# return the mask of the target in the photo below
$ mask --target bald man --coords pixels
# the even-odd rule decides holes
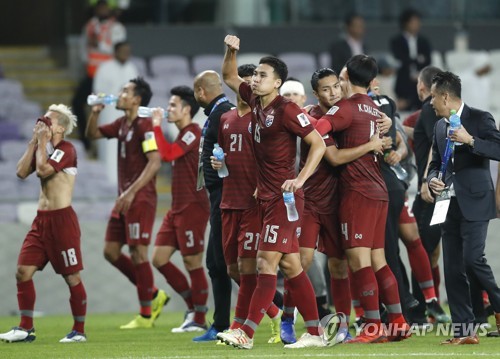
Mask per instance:
[[[203,335],[193,338],[193,341],[200,342],[217,340],[217,333],[229,328],[230,320],[231,280],[227,273],[227,267],[223,256],[222,239],[222,227],[220,205],[222,194],[222,179],[218,177],[218,173],[212,168],[210,160],[214,146],[218,141],[218,131],[221,116],[235,106],[227,99],[222,90],[222,83],[219,74],[214,71],[203,71],[194,78],[194,95],[197,102],[204,108],[204,112],[207,118],[202,131],[201,150],[198,174],[198,188],[202,191],[203,179],[205,186],[209,193],[210,205],[210,231],[206,257],[206,263],[211,281],[215,306],[214,311],[213,324]]]

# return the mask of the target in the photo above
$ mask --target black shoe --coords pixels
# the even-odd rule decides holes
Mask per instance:
[[[427,309],[427,315],[433,318],[439,323],[450,323],[451,321],[450,317],[446,314],[440,305],[436,300],[434,300],[429,303],[426,303]]]

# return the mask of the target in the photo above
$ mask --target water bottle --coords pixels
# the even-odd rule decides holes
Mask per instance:
[[[214,144],[213,154],[214,156],[217,160],[222,162],[222,166],[218,171],[218,176],[221,178],[227,177],[229,174],[224,158],[225,156],[223,149],[220,147],[218,143]]]
[[[449,121],[450,123],[449,132],[450,134],[454,133],[452,132],[461,128],[461,122],[460,117],[456,114],[456,110],[451,110],[450,113]],[[455,143],[456,146],[462,145],[462,143],[456,142]]]
[[[296,221],[300,218],[299,217],[295,204],[295,200],[294,193],[292,192],[283,192],[283,197],[287,212],[287,217],[290,222]]]
[[[112,104],[117,102],[118,98],[117,96],[111,94],[105,95],[107,94],[92,94],[87,97],[87,105],[92,106],[100,104],[107,105]]]
[[[146,107],[142,106],[141,105],[138,109],[138,117],[144,118],[145,117],[152,117],[153,115],[153,108]],[[165,119],[167,118],[168,113],[163,108],[162,110],[162,118]]]
[[[395,173],[396,177],[401,181],[406,182],[408,178],[408,173],[401,164],[399,161],[398,163],[394,165],[390,165],[391,170]],[[390,151],[386,151],[388,152],[385,152],[384,157],[386,157],[389,155]]]

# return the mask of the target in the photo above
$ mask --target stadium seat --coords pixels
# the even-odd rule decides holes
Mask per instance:
[[[259,62],[262,57],[269,56],[269,54],[261,53],[238,53],[237,58],[238,67],[239,66],[245,64],[253,64],[257,66]]]
[[[153,76],[158,77],[166,78],[174,74],[183,74],[188,75],[190,74],[189,63],[188,59],[184,56],[178,55],[160,55],[150,58],[150,69]]]
[[[143,77],[148,76],[149,72],[147,67],[147,63],[145,59],[141,57],[134,57],[134,56],[130,59],[134,65],[135,64],[136,68],[137,66],[138,74]]]
[[[330,53],[326,52],[321,52],[318,56],[318,60],[319,68],[322,68],[331,67],[331,57]]]
[[[313,54],[305,52],[291,52],[287,53],[282,53],[277,56],[287,64],[289,76],[298,77],[308,74],[309,79],[312,74],[317,68],[316,58]]]
[[[8,161],[17,162],[21,157],[24,153],[27,147],[27,142],[23,140],[8,140],[0,142],[0,155],[3,161]]]
[[[203,71],[210,70],[215,71],[220,74],[224,55],[220,54],[203,54],[201,55],[197,55],[192,58],[192,62],[193,74],[196,75]]]

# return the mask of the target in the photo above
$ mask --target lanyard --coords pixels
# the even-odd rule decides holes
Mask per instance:
[[[208,127],[210,123],[210,116],[219,105],[225,102],[230,101],[225,96],[216,101],[216,102],[212,108],[204,125],[202,130],[202,134],[200,139],[199,150],[198,149],[199,157],[198,162],[197,185],[197,191],[201,190],[205,186],[204,178],[202,158],[202,154],[203,150],[204,140]]]
[[[438,174],[438,179],[442,180],[445,176],[446,170],[446,168],[453,153],[455,144],[448,136],[446,139],[445,151],[442,158],[441,166],[440,170]]]

